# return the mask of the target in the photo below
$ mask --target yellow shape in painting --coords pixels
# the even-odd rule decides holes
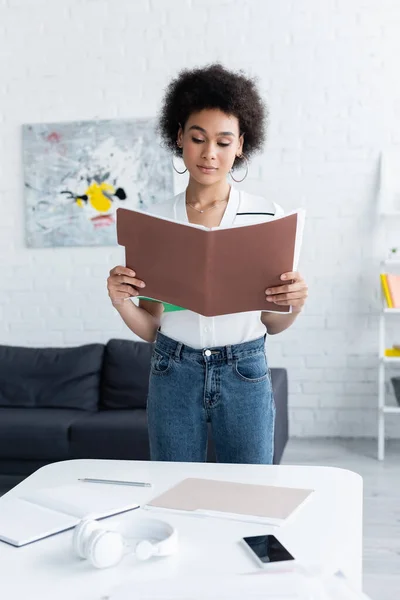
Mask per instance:
[[[103,183],[100,184],[96,183],[92,183],[87,189],[85,193],[88,197],[91,204],[97,211],[102,212],[106,212],[110,210],[112,203],[110,200],[103,192],[108,192],[112,195],[115,191],[115,188],[111,184]]]

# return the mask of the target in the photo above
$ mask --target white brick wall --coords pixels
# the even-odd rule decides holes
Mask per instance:
[[[260,77],[260,85],[271,109],[269,138],[264,155],[253,162],[244,189],[271,196],[289,210],[302,205],[309,211],[301,267],[311,288],[307,311],[290,330],[270,339],[271,365],[289,368],[291,435],[376,435],[377,363],[377,276],[380,246],[386,238],[378,236],[374,207],[379,152],[384,147],[400,146],[399,3],[395,0],[209,0],[95,0],[1,0],[0,5],[0,259],[0,343],[19,345],[71,345],[131,336],[109,304],[105,284],[109,268],[122,260],[120,248],[86,248],[26,249],[24,243],[21,149],[21,123],[155,115],[165,86],[180,68],[219,60],[234,68],[242,68]],[[391,436],[400,436],[400,418],[393,414],[388,431]],[[391,226],[391,236],[398,236],[400,224]]]

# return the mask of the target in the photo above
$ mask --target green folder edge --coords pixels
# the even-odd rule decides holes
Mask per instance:
[[[141,299],[149,301],[162,303],[164,307],[165,312],[170,312],[177,311],[186,310],[185,308],[179,307],[175,305],[157,300],[148,297],[142,296],[138,296],[138,299]]]

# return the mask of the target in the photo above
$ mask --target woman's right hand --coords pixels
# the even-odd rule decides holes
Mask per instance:
[[[115,266],[110,272],[107,282],[108,293],[113,305],[122,305],[127,298],[138,296],[140,292],[145,286],[144,282],[136,278],[136,273],[131,269],[121,266]]]

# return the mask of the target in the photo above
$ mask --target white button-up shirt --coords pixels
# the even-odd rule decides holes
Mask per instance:
[[[201,349],[242,343],[262,337],[265,333],[265,327],[261,320],[261,311],[253,311],[210,317],[206,317],[189,310],[179,310],[181,311],[163,312],[161,319],[161,332],[168,337],[197,349]],[[228,203],[219,227],[231,227],[229,226],[265,222],[284,215],[283,209],[278,205],[270,200],[237,189],[232,186],[230,192]],[[175,196],[170,202],[152,206],[151,213],[185,223],[189,223],[186,206],[186,191]]]

